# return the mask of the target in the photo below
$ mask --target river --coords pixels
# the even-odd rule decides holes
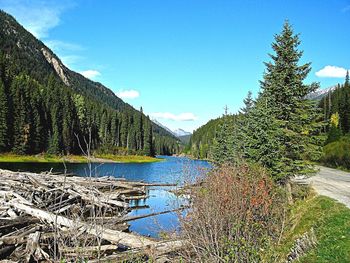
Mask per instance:
[[[102,164],[96,163],[92,164],[92,176],[112,176],[132,181],[140,181],[152,183],[174,183],[181,184],[185,181],[191,180],[207,172],[211,166],[208,162],[179,157],[157,156],[164,160],[160,162],[150,163],[108,163]],[[173,187],[150,187],[147,199],[135,201],[131,201],[131,206],[136,206],[140,209],[135,209],[128,214],[131,216],[142,215],[155,212],[159,212],[176,208],[180,202],[175,195],[168,191]],[[130,230],[146,236],[158,237],[159,234],[164,231],[175,231],[178,227],[177,213],[168,213],[161,215],[130,221]],[[52,170],[52,172],[64,172],[65,168],[63,164],[55,163],[0,163],[0,168],[16,171],[42,172]],[[91,174],[87,164],[68,163],[66,165],[67,173],[72,173],[81,176],[86,176]]]

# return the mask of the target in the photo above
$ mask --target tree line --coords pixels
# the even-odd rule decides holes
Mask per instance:
[[[0,54],[0,152],[13,152],[19,154],[35,154],[45,152],[52,154],[81,154],[81,147],[86,147],[85,142],[91,143],[91,149],[106,153],[127,154],[139,154],[151,156],[158,154],[171,154],[178,151],[178,141],[166,135],[155,134],[153,130],[154,125],[148,117],[144,115],[141,108],[140,112],[126,108],[122,112],[88,97],[73,91],[62,83],[52,72],[44,84],[27,75],[25,71],[18,73],[11,69],[16,68],[8,57]]]
[[[339,139],[343,135],[350,133],[350,89],[349,72],[347,72],[344,84],[338,84],[335,90],[329,92],[322,99],[319,103],[319,105],[322,109],[324,120],[328,125],[326,127],[326,132],[328,133],[327,144],[335,141]]]

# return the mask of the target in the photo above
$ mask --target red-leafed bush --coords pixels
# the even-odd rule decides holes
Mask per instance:
[[[279,187],[275,185],[268,175],[265,169],[255,165],[246,164],[235,167],[225,165],[215,169],[205,177],[200,187],[192,188],[191,197],[191,207],[187,215],[181,217],[182,234],[184,239],[189,240],[189,249],[183,252],[183,256],[187,261],[191,262],[261,262],[264,253],[274,241],[278,239],[281,229],[284,205],[284,196]]]

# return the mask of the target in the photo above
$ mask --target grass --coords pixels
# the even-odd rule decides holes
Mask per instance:
[[[11,153],[6,153],[4,154],[0,154],[0,162],[29,162],[50,163],[60,163],[64,161],[68,162],[85,163],[88,161],[82,156],[75,155],[63,156],[51,155],[47,154],[29,155],[19,155]]]
[[[299,200],[291,207],[291,216],[289,224],[282,240],[281,245],[276,248],[276,252],[281,262],[285,260],[296,239],[313,228],[318,242],[317,246],[309,251],[307,254],[300,258],[298,262],[312,263],[313,262],[350,262],[350,209],[334,200],[328,197],[311,195],[305,200]]]
[[[101,155],[97,155],[94,157],[98,158],[110,160],[115,162],[126,163],[149,163],[163,161],[163,159],[146,156],[131,155],[119,156],[121,155],[103,154]]]
[[[64,161],[70,163],[86,163],[87,159],[83,156],[75,155],[61,156],[45,154],[31,155],[19,155],[11,153],[7,153],[5,154],[0,154],[0,162],[27,162],[50,163],[60,163]],[[163,160],[161,159],[145,156],[139,156],[133,155],[127,156],[105,155],[97,155],[96,158],[109,160],[111,161],[123,163],[144,163],[157,162]],[[102,162],[104,160],[98,160]]]

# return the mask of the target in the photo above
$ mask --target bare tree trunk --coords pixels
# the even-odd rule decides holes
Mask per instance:
[[[293,203],[292,190],[290,180],[287,180],[286,185],[287,200],[289,205],[292,205]]]

